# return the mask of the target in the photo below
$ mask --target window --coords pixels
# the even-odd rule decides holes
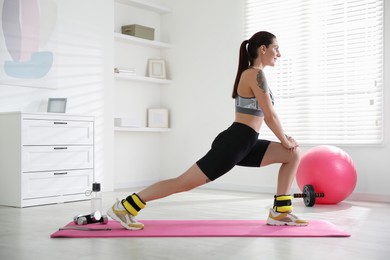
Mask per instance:
[[[265,69],[267,80],[275,96],[275,107],[287,134],[291,134],[302,144],[334,144],[347,145],[380,144],[383,140],[383,34],[383,20],[384,5],[383,0],[320,0],[316,1],[302,0],[277,1],[273,0],[246,0],[245,13],[245,37],[249,38],[257,31],[264,30],[272,32],[278,39],[282,56],[275,67]],[[267,129],[261,133],[262,138],[272,138],[273,134]]]

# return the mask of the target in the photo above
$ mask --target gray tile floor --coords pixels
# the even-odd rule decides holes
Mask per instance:
[[[25,208],[0,207],[1,228],[0,233],[0,260],[25,259],[171,259],[224,259],[329,259],[390,259],[390,204],[345,201],[337,205],[317,205],[312,208],[306,208],[300,199],[295,199],[294,211],[297,215],[309,219],[322,219],[330,221],[351,234],[351,238],[120,238],[98,239],[51,239],[49,235],[73,219],[76,214],[89,212],[90,202],[85,201]],[[265,219],[272,204],[272,195],[240,192],[230,192],[199,189],[172,196],[149,204],[139,215],[139,219]],[[103,193],[104,207],[109,208],[117,198],[125,197],[130,191]]]

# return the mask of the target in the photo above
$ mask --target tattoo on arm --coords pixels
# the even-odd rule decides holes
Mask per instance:
[[[264,74],[262,70],[260,70],[257,75],[257,83],[259,88],[265,93],[269,93],[269,90],[267,82]]]

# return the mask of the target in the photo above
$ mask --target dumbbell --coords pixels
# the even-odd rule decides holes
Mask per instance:
[[[321,198],[326,196],[325,195],[324,193],[315,193],[314,187],[311,185],[305,185],[303,188],[303,193],[297,193],[293,194],[293,197],[296,198],[303,198],[304,204],[308,207],[312,207],[315,203],[317,197]]]
[[[75,224],[79,225],[83,225],[95,223],[106,224],[108,223],[108,217],[104,215],[103,215],[98,211],[92,212],[94,213],[83,215],[79,215],[75,216],[73,220]]]

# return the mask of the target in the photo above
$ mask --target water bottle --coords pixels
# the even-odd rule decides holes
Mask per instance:
[[[100,183],[96,183],[96,182],[92,184],[91,201],[91,212],[99,212],[101,216],[102,212],[102,200],[101,187]]]

